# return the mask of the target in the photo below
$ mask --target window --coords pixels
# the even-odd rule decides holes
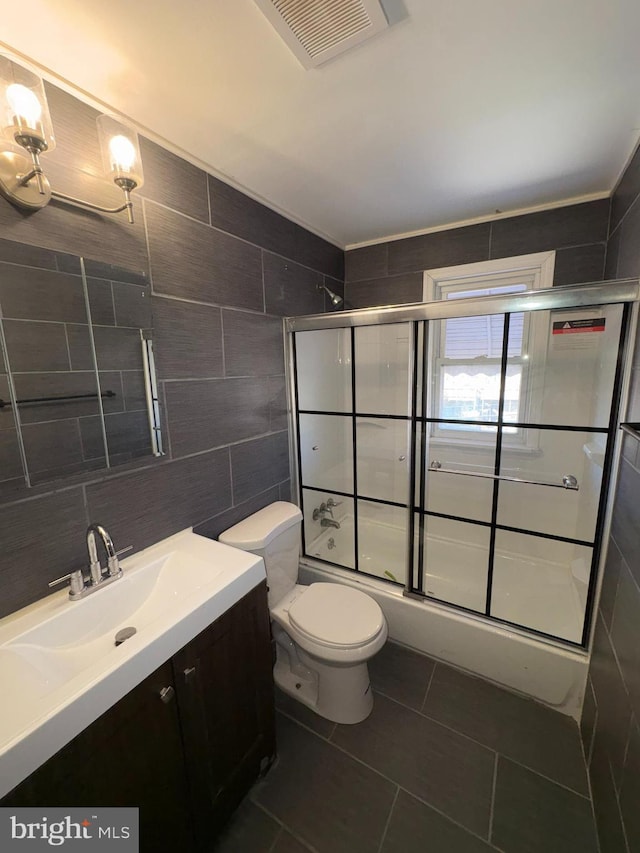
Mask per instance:
[[[488,423],[497,421],[500,400],[500,384],[504,323],[503,314],[496,314],[448,319],[430,324],[430,336],[432,375],[427,379],[430,393],[429,414],[432,418],[459,420],[468,423],[437,423],[432,426],[431,437],[468,444],[473,436],[473,443],[494,440],[496,429]],[[425,272],[425,301],[450,300],[514,293],[551,286],[553,273],[554,252]],[[535,353],[537,365],[544,356],[535,339],[535,320],[531,314],[513,313],[510,317],[507,372],[506,376],[503,415],[505,421],[524,422],[531,420],[531,412],[536,404],[534,391],[528,380],[530,360]],[[528,446],[524,429],[506,427],[505,438],[512,446]]]

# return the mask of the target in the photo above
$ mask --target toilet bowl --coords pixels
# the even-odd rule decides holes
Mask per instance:
[[[297,583],[302,514],[294,504],[276,501],[218,536],[222,543],[261,555],[265,561],[273,635],[276,642],[275,682],[285,692],[331,721],[348,724],[362,722],[373,708],[373,697],[366,662],[383,647],[388,633],[385,617],[377,602],[363,592],[338,584],[320,583],[304,586]]]

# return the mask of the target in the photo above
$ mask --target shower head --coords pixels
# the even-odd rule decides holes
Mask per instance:
[[[320,291],[324,290],[328,294],[330,298],[331,304],[335,307],[341,306],[344,301],[343,297],[337,294],[324,284],[319,282],[317,285],[317,290]]]

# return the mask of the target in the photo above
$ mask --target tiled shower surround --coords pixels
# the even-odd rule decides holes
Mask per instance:
[[[135,196],[136,224],[130,227],[123,216],[102,216],[54,203],[36,214],[23,213],[0,199],[0,262],[58,269],[64,254],[79,255],[105,264],[145,272],[149,281],[167,453],[163,460],[141,459],[119,469],[13,491],[0,505],[0,616],[48,594],[47,581],[85,563],[84,532],[89,521],[100,521],[112,532],[118,548],[132,544],[137,551],[189,525],[211,536],[269,502],[290,494],[281,316],[328,311],[328,301],[315,287],[320,281],[342,294],[346,259],[346,301],[354,307],[415,301],[422,297],[422,270],[556,248],[556,285],[640,275],[640,154],[633,159],[611,201],[606,199],[429,234],[344,252],[154,143],[141,140],[146,184]],[[640,850],[640,821],[637,808],[640,792],[640,586],[638,536],[640,525],[640,449],[627,439],[619,482],[583,728],[602,853],[625,853]],[[110,207],[121,203],[121,193],[103,180],[93,109],[52,85],[47,87],[58,144],[43,160],[54,188]],[[629,420],[640,420],[640,360],[637,355]],[[486,849],[476,836],[462,850]],[[414,816],[420,827],[425,815]]]
[[[345,297],[349,307],[360,308],[383,304],[422,301],[424,270],[433,269],[547,251],[556,250],[554,285],[565,285],[600,281],[604,277],[610,201],[603,199],[574,205],[391,241],[347,251],[345,261]]]
[[[640,443],[627,435],[624,440],[607,562],[605,567],[589,681],[582,721],[583,741],[590,760],[590,775],[602,853],[633,853],[640,850],[640,475]],[[607,277],[640,277],[640,148],[626,170],[612,198],[610,233],[607,258]],[[640,354],[636,346],[627,421],[640,422]]]

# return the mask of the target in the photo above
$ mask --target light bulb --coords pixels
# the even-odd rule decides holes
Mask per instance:
[[[136,159],[136,149],[132,142],[124,135],[116,135],[109,140],[109,150],[112,168],[115,173],[122,172],[127,173],[131,171]]]
[[[42,116],[42,106],[38,98],[32,90],[21,84],[13,84],[8,86],[6,93],[7,100],[13,111],[18,124],[25,124],[36,131]]]
[[[115,182],[117,186],[127,193],[136,188],[142,186],[144,180],[137,133],[134,129],[110,115],[103,114],[97,117],[96,121],[105,175]]]

